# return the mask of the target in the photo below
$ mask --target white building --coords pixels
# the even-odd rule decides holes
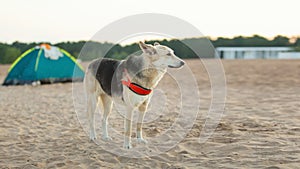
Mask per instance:
[[[280,57],[278,56],[284,56],[281,58],[284,58],[289,59],[288,54],[283,54],[293,50],[293,48],[289,47],[217,47],[216,49],[217,55],[216,53],[216,57],[218,57],[226,59],[276,59]],[[293,56],[297,58],[298,56],[300,59],[300,53],[296,52],[293,53],[299,53],[297,54],[293,54]]]
[[[279,52],[278,59],[300,59],[300,52],[281,52],[280,54]]]

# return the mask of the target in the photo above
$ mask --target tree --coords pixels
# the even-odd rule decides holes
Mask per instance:
[[[271,42],[272,46],[290,46],[291,45],[289,41],[289,38],[282,36],[279,35],[275,37]]]
[[[12,47],[9,46],[4,44],[0,44],[0,63],[2,64],[6,64],[11,63],[16,60],[16,59],[21,53],[19,49]]]
[[[210,39],[205,37],[189,38],[186,39],[156,40],[147,41],[146,43],[152,44],[156,41],[163,45],[166,45],[173,49],[176,55],[182,58],[209,57],[214,57],[214,53],[215,51],[213,47],[252,47],[275,46],[294,46],[296,50],[300,50],[300,36],[292,45],[289,41],[289,38],[284,36],[276,36],[273,40],[269,40],[264,37],[258,35],[254,35],[250,37],[241,36],[237,36],[233,38],[228,38],[220,37],[215,40]],[[125,46],[120,45],[106,42],[103,43],[91,41],[79,41],[77,42],[63,42],[55,44],[54,45],[66,50],[73,56],[77,58],[78,56],[82,60],[90,60],[103,57],[119,59],[124,59],[129,55],[140,51],[139,47],[137,43],[130,44]],[[33,47],[41,43],[23,43],[17,41],[11,44],[6,44],[0,43],[0,63],[12,63],[20,54]],[[202,56],[197,56],[196,52],[197,53]]]
[[[299,36],[293,45],[297,47],[300,47],[300,39]]]

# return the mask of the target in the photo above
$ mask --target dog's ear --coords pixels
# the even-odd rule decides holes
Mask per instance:
[[[140,47],[143,52],[150,55],[156,54],[156,52],[155,48],[151,45],[145,44],[144,42],[140,41],[139,44]]]
[[[156,42],[155,41],[154,46],[160,45],[158,42]]]

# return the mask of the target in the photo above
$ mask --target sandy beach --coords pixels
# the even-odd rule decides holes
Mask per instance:
[[[211,90],[208,75],[200,60],[187,60],[187,64],[195,76],[197,82],[201,105],[188,105],[187,107],[199,106],[199,112],[192,124],[192,129],[170,149],[157,155],[139,158],[133,158],[118,155],[109,150],[123,152],[122,139],[112,136],[117,143],[111,144],[112,148],[108,150],[103,146],[90,142],[77,117],[73,102],[72,83],[57,84],[36,86],[0,86],[0,168],[114,168],[260,168],[299,168],[300,162],[300,60],[223,60],[227,86],[227,92],[225,110],[224,114],[215,131],[205,143],[199,143],[199,137],[206,119],[206,114],[211,102]],[[168,94],[166,100],[167,106],[163,113],[156,113],[147,115],[148,121],[143,127],[146,138],[154,144],[161,140],[153,138],[164,133],[176,120],[180,108],[176,106],[179,96],[177,90],[174,80],[169,76],[165,76],[159,84],[159,89],[165,89]],[[114,109],[110,117],[110,125],[121,132],[123,127],[122,117]],[[7,73],[9,65],[0,65],[0,82],[2,83]],[[134,144],[135,149],[150,153],[155,147]],[[166,143],[174,137],[165,135]],[[101,130],[97,130],[100,139]],[[74,84],[80,87],[82,83]],[[216,62],[214,59],[207,62]],[[190,103],[194,100],[185,100]],[[182,73],[183,83],[185,77]],[[85,68],[88,63],[84,63]]]

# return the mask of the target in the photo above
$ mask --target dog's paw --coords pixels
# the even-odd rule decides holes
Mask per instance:
[[[113,139],[111,137],[107,136],[103,136],[101,137],[103,141],[111,141]]]
[[[132,147],[133,146],[129,143],[130,144],[124,144],[123,147],[125,149],[131,149]]]
[[[90,141],[94,142],[96,145],[99,145],[99,142],[98,142],[95,132],[93,135],[92,131],[89,136]]]
[[[137,138],[137,142],[140,143],[147,144],[148,143],[145,139],[141,138]]]
[[[96,134],[91,132],[89,136],[90,141],[94,141],[97,140]]]

